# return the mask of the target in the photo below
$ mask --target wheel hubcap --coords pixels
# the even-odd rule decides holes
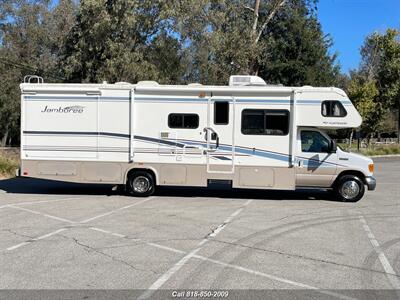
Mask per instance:
[[[346,199],[348,199],[348,200],[356,197],[359,193],[360,189],[358,184],[354,181],[346,181],[342,186],[340,190],[341,195]]]
[[[150,184],[149,179],[143,176],[137,176],[133,181],[132,186],[134,191],[138,193],[144,193],[148,191],[150,187]]]

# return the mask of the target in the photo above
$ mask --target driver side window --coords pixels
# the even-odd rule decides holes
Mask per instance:
[[[323,153],[328,153],[329,151],[329,140],[325,138],[322,134],[316,131],[301,131],[301,146],[302,152]]]

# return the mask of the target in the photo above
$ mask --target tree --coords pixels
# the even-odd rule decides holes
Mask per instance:
[[[382,120],[381,116],[381,110],[377,110],[377,105],[376,100],[379,92],[376,86],[376,82],[365,77],[356,72],[351,72],[351,79],[350,83],[348,87],[348,95],[357,109],[363,119],[363,122],[361,128],[362,131],[367,133],[367,137],[369,138],[373,132],[376,132],[381,124]]]
[[[379,54],[377,73],[378,83],[378,88],[380,92],[380,97],[384,106],[388,109],[396,109],[398,112],[398,131],[397,129],[398,142],[400,142],[400,31],[392,29],[388,29],[385,34],[380,36],[375,34],[370,38],[375,41],[377,50]]]
[[[0,18],[1,22],[0,29],[0,80],[2,84],[2,91],[0,98],[0,140],[3,145],[17,142],[19,135],[20,99],[19,84],[27,74],[35,74],[43,76],[48,80],[59,81],[64,80],[57,69],[60,49],[64,41],[65,36],[72,24],[75,6],[71,0],[61,0],[54,8],[48,0],[31,1],[27,0],[8,0],[0,2]]]
[[[162,29],[166,27],[165,6],[163,1],[100,0],[102,1],[84,0],[80,5],[76,23],[72,29],[66,43],[63,55],[63,68],[69,81],[80,82],[99,82],[106,80],[111,82],[122,81],[136,82],[140,80],[164,80],[163,76],[169,71],[159,71],[164,68],[151,52],[155,49],[160,49],[162,44],[173,48],[169,49],[163,49],[163,54],[167,55],[168,59],[179,60],[180,45]]]
[[[321,27],[317,20],[315,6],[318,1],[304,0],[245,0],[237,0],[231,1],[215,0],[189,1],[179,1],[172,15],[174,28],[185,43],[189,45],[188,50],[192,63],[189,67],[187,80],[208,83],[226,84],[230,75],[239,73],[259,75],[269,82],[296,85],[312,84],[319,85],[333,85],[340,70],[335,63],[335,56],[329,55],[328,50],[332,41],[322,33]]]
[[[377,32],[373,33],[367,37],[361,50],[362,60],[360,67],[354,77],[356,81],[360,82],[360,80],[367,84],[367,90],[371,91],[371,94],[357,95],[365,98],[360,100],[369,102],[373,94],[373,101],[374,105],[372,118],[366,120],[365,122],[371,122],[370,127],[371,130],[377,130],[376,124],[381,123],[390,110],[397,110],[399,115],[398,128],[398,137],[400,138],[400,56],[400,32],[393,29],[388,29],[383,35]],[[372,85],[376,86],[372,92]]]
[[[316,13],[311,6],[303,2],[294,3],[285,10],[281,11],[270,25],[268,29],[265,33],[265,44],[263,52],[269,55],[259,62],[259,74],[269,82],[296,86],[301,85],[332,86],[337,84],[340,78],[340,69],[336,62],[336,55],[329,54],[329,49],[332,45],[332,41],[328,35],[324,35],[322,31],[321,26],[317,19]]]

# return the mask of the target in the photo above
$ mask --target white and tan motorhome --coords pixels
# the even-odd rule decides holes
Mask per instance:
[[[125,185],[130,195],[145,196],[152,194],[157,185],[206,187],[211,181],[229,182],[235,188],[293,190],[300,187],[333,188],[338,198],[344,201],[357,201],[362,197],[366,186],[372,191],[375,187],[372,159],[340,150],[323,130],[329,129],[358,127],[363,120],[343,90],[336,88],[270,86],[257,76],[232,76],[228,86],[204,86],[199,84],[179,85],[160,85],[155,82],[100,84],[45,84],[40,78],[31,84],[32,77],[28,77],[21,85],[21,176],[82,183],[101,183]]]

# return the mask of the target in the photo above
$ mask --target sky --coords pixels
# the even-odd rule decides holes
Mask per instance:
[[[318,18],[322,25],[324,33],[328,33],[332,36],[334,44],[331,51],[338,53],[338,60],[342,68],[342,71],[346,73],[350,70],[358,67],[361,58],[359,52],[366,36],[375,31],[383,33],[387,28],[396,28],[400,30],[400,0],[319,0],[318,9]]]

